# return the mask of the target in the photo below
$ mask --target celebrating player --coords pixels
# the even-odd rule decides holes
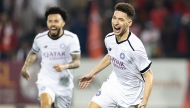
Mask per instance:
[[[91,101],[88,107],[91,108],[110,108],[117,107],[128,108],[137,107],[142,108],[146,107],[152,89],[153,81],[153,74],[151,70],[150,71],[151,62],[148,58],[144,47],[142,43],[139,38],[130,31],[129,28],[132,24],[132,19],[135,15],[135,11],[132,5],[128,3],[118,3],[115,7],[115,11],[112,18],[112,24],[113,32],[108,34],[105,38],[105,43],[108,53],[99,63],[98,65],[93,68],[91,72],[81,77],[78,85],[80,89],[86,88],[93,80],[98,73],[112,63],[113,70],[106,82],[103,83],[101,87],[94,96]]]
[[[41,68],[38,74],[38,79],[36,83],[39,91],[39,98],[41,105],[42,108],[50,108],[53,103],[55,107],[63,108],[67,108],[70,107],[72,95],[72,91],[74,86],[73,83],[73,77],[72,72],[74,68],[78,68],[80,65],[80,48],[79,41],[77,35],[66,30],[62,30],[66,22],[67,18],[66,11],[57,7],[51,7],[46,11],[45,16],[45,17],[47,21],[47,26],[49,30],[42,33],[40,33],[35,37],[32,48],[28,55],[24,65],[21,71],[23,77],[27,79],[28,80],[30,79],[30,75],[28,69],[30,65],[34,62],[36,58],[36,54],[40,51],[40,53],[42,58],[41,63]]]

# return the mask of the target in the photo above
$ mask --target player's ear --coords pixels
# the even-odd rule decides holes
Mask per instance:
[[[132,24],[134,22],[130,19],[129,18],[128,22],[129,28]]]
[[[66,26],[65,25],[65,21],[62,22],[62,27]]]

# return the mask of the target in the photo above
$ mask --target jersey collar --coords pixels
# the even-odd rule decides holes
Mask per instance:
[[[131,34],[130,30],[127,38],[127,39],[120,42],[119,43],[116,37],[115,37],[117,44],[120,44],[128,40],[131,35]]]
[[[52,37],[49,35],[49,31],[48,34],[49,38],[53,39],[51,40],[56,40],[62,37],[64,33],[64,30],[63,33],[60,37]]]

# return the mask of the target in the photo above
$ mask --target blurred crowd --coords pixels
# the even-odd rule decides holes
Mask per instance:
[[[136,12],[136,16],[130,29],[134,33],[141,39],[146,49],[148,56],[152,58],[166,57],[167,58],[190,58],[190,0],[95,0],[98,5],[100,17],[100,21],[102,33],[102,44],[104,39],[105,35],[112,31],[111,23],[111,19],[114,11],[114,7],[116,3],[121,2],[127,2],[132,4],[135,8]],[[26,57],[32,46],[33,40],[37,33],[47,30],[46,23],[44,16],[45,11],[48,7],[55,6],[59,6],[67,10],[69,16],[68,20],[64,29],[71,30],[69,31],[73,32],[78,35],[80,41],[82,57],[88,57],[87,46],[88,28],[90,9],[93,0],[0,0],[0,60],[11,60],[24,61]],[[106,48],[104,52],[106,55]]]

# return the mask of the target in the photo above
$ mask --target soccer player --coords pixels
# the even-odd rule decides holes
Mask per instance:
[[[26,79],[28,80],[30,79],[30,75],[28,69],[31,64],[35,61],[37,54],[40,51],[42,59],[41,62],[41,68],[38,74],[38,79],[36,83],[39,91],[39,97],[40,103],[42,108],[50,108],[53,103],[55,107],[63,108],[67,108],[70,107],[72,95],[72,91],[74,86],[73,83],[73,75],[72,73],[74,68],[78,68],[80,65],[80,48],[79,41],[77,35],[68,31],[63,29],[67,19],[66,12],[65,10],[61,9],[58,7],[51,7],[46,11],[45,16],[45,17],[47,21],[47,26],[49,30],[38,34],[35,38],[33,44],[32,48],[28,55],[24,65],[21,71],[22,76]]]
[[[112,18],[112,24],[113,32],[108,34],[105,38],[105,43],[108,53],[99,63],[98,65],[93,68],[91,72],[79,78],[79,82],[78,86],[82,89],[86,88],[93,80],[98,73],[112,63],[113,70],[106,82],[103,83],[101,87],[94,96],[91,101],[88,107],[91,108],[110,108],[117,107],[128,108],[137,107],[142,108],[146,107],[152,89],[153,81],[153,74],[151,70],[150,71],[151,62],[148,58],[144,47],[142,43],[138,37],[129,30],[129,28],[132,24],[132,19],[135,15],[135,11],[132,5],[128,3],[118,3],[115,7],[115,11]]]

